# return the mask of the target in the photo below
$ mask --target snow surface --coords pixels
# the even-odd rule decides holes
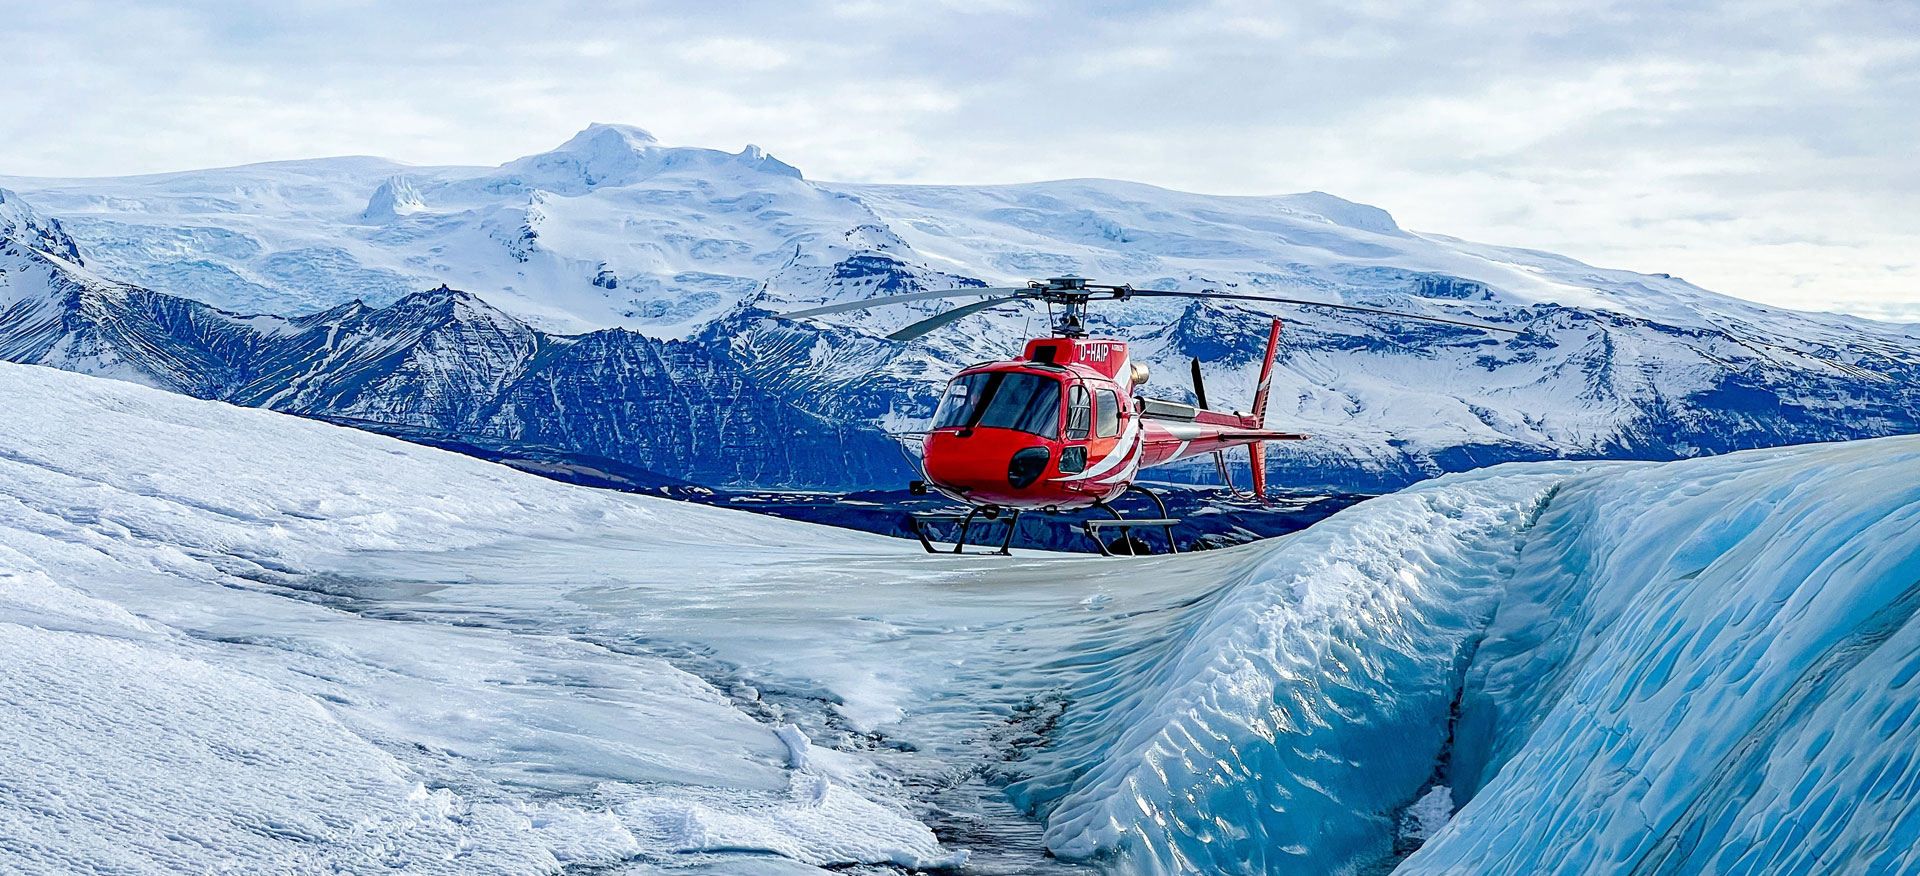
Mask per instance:
[[[794,873],[875,863],[987,873],[1070,872],[1082,862],[1114,872],[1344,873],[1396,866],[1407,873],[1920,873],[1912,837],[1920,828],[1920,630],[1920,437],[1808,446],[1680,462],[1510,465],[1436,480],[1347,510],[1295,536],[1224,551],[1121,563],[1085,557],[926,557],[909,543],[734,512],[578,488],[364,433],[43,368],[0,367],[0,809],[0,869],[24,872],[555,872],[570,865],[626,873]]]
[[[351,593],[374,582],[329,576],[329,558],[350,551],[440,552],[509,538],[562,541],[581,531],[635,533],[631,547],[652,553],[655,573],[687,583],[694,569],[753,546],[767,559],[803,544],[821,553],[891,542],[734,513],[575,489],[480,462],[346,430],[37,368],[5,365],[5,428],[0,430],[0,677],[0,786],[0,869],[42,871],[555,872],[561,863],[612,863],[644,853],[760,849],[812,864],[887,862],[926,867],[956,861],[919,822],[842,784],[868,767],[850,760],[831,774],[790,760],[786,744],[707,683],[661,660],[538,632],[390,621],[352,604]],[[548,801],[593,796],[592,807]]]

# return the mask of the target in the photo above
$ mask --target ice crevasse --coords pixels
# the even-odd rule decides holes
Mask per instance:
[[[1512,465],[1448,477],[1355,507],[1269,550],[1244,552],[1222,593],[1187,619],[1187,629],[1150,647],[1117,650],[1080,676],[1052,746],[1027,758],[1013,797],[1047,822],[1047,846],[1064,858],[1103,860],[1121,872],[1512,874],[1919,872],[1920,806],[1920,627],[1920,437],[1746,452],[1688,462]]]

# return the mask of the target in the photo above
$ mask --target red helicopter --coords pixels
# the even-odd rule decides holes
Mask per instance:
[[[1178,552],[1163,499],[1134,481],[1141,470],[1211,453],[1226,478],[1225,450],[1248,447],[1254,496],[1266,503],[1265,442],[1307,439],[1309,435],[1266,429],[1266,404],[1283,322],[1274,318],[1250,413],[1210,410],[1197,358],[1191,362],[1197,406],[1136,395],[1149,378],[1146,366],[1131,361],[1125,341],[1087,337],[1084,318],[1090,301],[1120,301],[1135,297],[1174,297],[1283,303],[1380,314],[1515,334],[1515,330],[1365,307],[1230,293],[1138,289],[1124,285],[1094,284],[1079,277],[1058,277],[1018,287],[969,288],[894,295],[785,313],[780,318],[797,319],[920,300],[954,297],[987,297],[916,322],[887,336],[894,340],[911,340],[970,315],[1011,302],[1037,300],[1060,309],[1050,337],[1029,339],[1020,358],[967,366],[947,384],[927,432],[916,434],[925,481],[913,484],[916,494],[932,489],[969,507],[965,513],[914,514],[912,527],[928,552],[936,551],[927,524],[959,522],[953,553],[962,552],[976,519],[1003,520],[1007,528],[998,552],[1007,555],[1020,514],[1100,508],[1113,518],[1082,521],[1082,526],[1103,554],[1144,552],[1146,545],[1131,532],[1139,527],[1163,529],[1169,550]],[[1128,491],[1146,494],[1158,510],[1158,518],[1126,518],[1111,504]],[[1110,545],[1101,535],[1108,528],[1120,529],[1120,539]]]

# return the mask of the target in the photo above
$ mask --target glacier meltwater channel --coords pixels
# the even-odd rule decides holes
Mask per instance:
[[[821,867],[977,872],[1416,873],[1918,873],[1920,648],[1920,437],[1818,445],[1679,462],[1511,465],[1443,478],[1352,507],[1298,535],[1230,550],[1121,563],[1084,557],[923,557],[895,540],[572,486],[373,435],[42,368],[0,368],[0,863],[7,872],[319,871],[345,873],[818,873]]]

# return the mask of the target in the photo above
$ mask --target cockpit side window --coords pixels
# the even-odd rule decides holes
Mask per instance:
[[[955,379],[949,383],[936,410],[932,423],[932,428],[941,428],[959,425],[968,419],[973,409],[977,381],[970,380],[971,376],[964,376]]]
[[[1093,416],[1092,399],[1087,389],[1083,385],[1075,384],[1069,389],[1066,427],[1064,437],[1068,441],[1080,441],[1089,438]]]
[[[1103,389],[1097,391],[1098,402],[1096,420],[1096,436],[1103,438],[1116,437],[1119,433],[1119,403],[1117,394],[1113,391]]]
[[[998,428],[1016,430],[1051,439],[1058,436],[1061,406],[1061,387],[1058,378],[1020,372],[993,371],[962,375],[951,382],[935,415],[932,428]]]

